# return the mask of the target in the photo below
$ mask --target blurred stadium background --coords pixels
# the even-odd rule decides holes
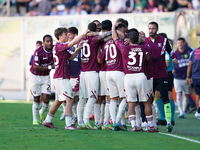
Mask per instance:
[[[200,11],[196,10],[182,9],[178,9],[172,12],[156,13],[122,13],[118,14],[78,15],[56,16],[34,16],[12,17],[13,11],[8,2],[7,4],[0,6],[0,14],[2,15],[0,18],[0,94],[6,99],[13,99],[28,100],[33,98],[27,91],[29,90],[29,61],[31,56],[34,52],[35,48],[35,44],[38,39],[42,41],[42,37],[46,34],[51,34],[54,38],[56,40],[53,34],[54,29],[58,27],[62,26],[66,27],[75,26],[79,29],[79,33],[83,32],[86,28],[88,23],[94,20],[98,20],[101,21],[105,19],[110,19],[114,23],[117,18],[123,18],[129,21],[129,28],[136,28],[145,32],[146,36],[148,36],[148,30],[147,26],[150,21],[154,21],[158,22],[159,26],[159,32],[163,32],[167,33],[168,37],[175,43],[177,38],[181,36],[185,38],[190,46],[196,49],[199,45],[200,14]],[[173,49],[176,50],[176,44],[174,44]],[[24,8],[20,8],[23,12]],[[53,83],[52,86],[53,89]]]

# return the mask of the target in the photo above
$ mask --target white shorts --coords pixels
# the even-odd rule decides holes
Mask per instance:
[[[84,99],[87,98],[93,97],[97,99],[98,98],[99,84],[99,74],[97,72],[93,71],[88,71],[86,72],[81,72],[80,77],[79,95],[79,99],[84,98]]]
[[[149,88],[149,94],[147,95],[152,96],[154,96],[153,89],[153,78],[149,79],[147,79],[147,83]]]
[[[30,74],[30,91],[31,93],[34,97],[42,95],[40,94],[42,93],[46,94],[51,95],[51,83],[49,74],[48,76],[38,76],[31,73]]]
[[[106,77],[106,71],[100,71],[99,74],[100,81],[99,88],[99,95],[102,96],[109,95],[109,93],[107,89],[108,87],[107,88]]]
[[[78,78],[70,78],[70,84],[72,88],[76,85],[76,82]],[[79,91],[75,92],[73,92],[73,95],[74,97],[79,95]]]
[[[146,102],[148,99],[149,87],[148,85],[146,75],[145,77],[144,73],[138,73],[136,74],[126,74],[124,80],[125,89],[127,98],[128,103],[129,102],[137,102],[137,96],[138,94],[139,102]]]
[[[186,94],[190,94],[190,88],[191,88],[190,84],[187,84],[185,80],[177,79],[174,78],[174,85],[175,91],[176,93],[180,92],[184,92]]]
[[[107,71],[106,76],[107,86],[108,86],[110,98],[119,97],[121,98],[127,96],[125,95],[124,82],[124,76],[125,76],[124,72],[116,71]]]
[[[73,94],[72,89],[70,84],[69,79],[54,79],[55,89],[56,100],[62,101],[66,101],[67,98],[73,98]]]

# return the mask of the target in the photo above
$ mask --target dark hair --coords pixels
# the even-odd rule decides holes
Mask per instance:
[[[120,22],[126,26],[127,28],[128,26],[128,21],[122,18],[118,18],[116,21],[116,22]]]
[[[139,37],[139,33],[137,29],[133,28],[129,30],[128,31],[128,36],[131,42],[131,43],[136,44],[137,44]]]
[[[45,38],[48,37],[50,37],[52,40],[52,36],[48,34],[46,35],[44,35],[43,38],[43,42],[45,42]]]
[[[116,27],[116,30],[118,30],[124,27],[125,29],[127,26],[121,23],[117,25],[119,26]]]
[[[54,30],[54,36],[55,36],[58,41],[59,39],[59,35],[60,37],[63,33],[67,33],[68,32],[67,28],[63,27],[61,27]]]
[[[112,22],[109,20],[106,20],[102,21],[101,25],[102,23],[102,30],[109,31],[112,29]]]
[[[96,24],[92,22],[93,23],[89,23],[88,25],[88,29],[91,31],[96,32]]]
[[[187,42],[185,40],[185,38],[181,37],[180,37],[176,40],[179,41]]]
[[[160,33],[157,35],[164,37],[164,38],[168,38],[166,33]]]
[[[97,22],[101,23],[100,22],[99,20],[98,20],[93,20],[92,23]]]
[[[38,44],[42,45],[42,41],[36,41],[36,44]]]
[[[149,25],[152,24],[150,25],[155,25],[158,30],[158,26],[157,22],[153,21],[148,24]]]
[[[69,27],[68,29],[68,33],[77,34],[78,36],[78,29],[75,27]]]

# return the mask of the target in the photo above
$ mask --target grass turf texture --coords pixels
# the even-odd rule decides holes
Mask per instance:
[[[157,133],[139,132],[111,131],[93,130],[84,130],[68,131],[64,129],[65,121],[60,121],[59,119],[61,112],[59,111],[56,113],[52,121],[58,129],[50,129],[46,128],[41,125],[37,126],[32,125],[32,104],[8,103],[0,103],[0,115],[1,113],[0,122],[0,149],[3,150],[13,149],[14,150],[19,149],[21,150],[26,149],[30,150],[39,149],[58,149],[56,150],[65,149],[79,149],[83,150],[96,149],[110,149],[146,149],[151,150],[156,149],[168,150],[174,149],[178,150],[199,149],[200,144]],[[194,113],[188,114],[186,119],[175,119],[175,126],[172,134],[181,136],[200,141],[200,130],[199,126],[200,120],[194,118]],[[166,131],[166,127],[159,126],[159,131],[167,133]],[[92,120],[90,124],[95,124]]]

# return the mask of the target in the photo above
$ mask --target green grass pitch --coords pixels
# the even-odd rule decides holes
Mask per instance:
[[[166,127],[159,126],[159,133],[138,132],[113,131],[91,130],[85,130],[67,131],[64,129],[65,121],[60,121],[59,119],[61,112],[59,111],[56,113],[52,121],[58,129],[50,129],[46,128],[41,125],[37,126],[32,126],[32,104],[18,103],[0,103],[0,150],[37,150],[39,149],[44,150],[48,149],[49,150],[73,150],[71,149],[79,150],[77,149],[84,150],[116,150],[114,149],[127,150],[131,149],[140,150],[190,150],[194,149],[195,150],[199,149],[200,145],[200,120],[194,118],[194,113],[188,114],[186,119],[175,119],[175,124],[174,129],[171,135],[176,135],[180,137],[184,137],[191,140],[195,140],[198,142],[193,142],[183,139],[181,139],[167,135],[161,134],[160,133],[167,133],[166,131]],[[90,124],[95,124],[92,120]]]

